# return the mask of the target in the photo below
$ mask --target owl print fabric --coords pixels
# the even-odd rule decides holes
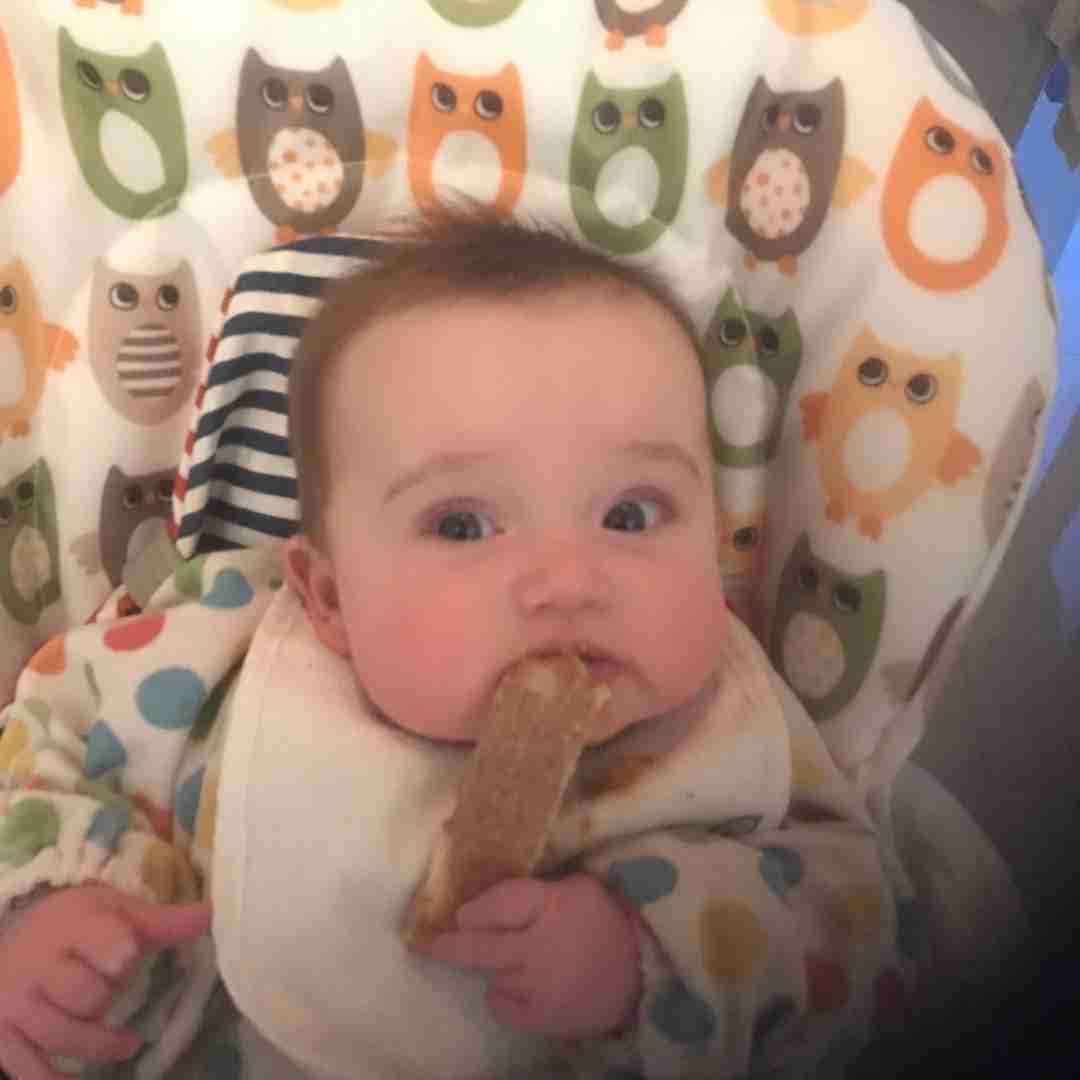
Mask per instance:
[[[658,269],[685,303],[701,335],[717,498],[718,551],[731,609],[751,628],[868,805],[878,806],[912,748],[965,625],[977,612],[1031,483],[1054,379],[1056,313],[1053,292],[1007,146],[956,63],[895,0],[234,0],[41,0],[5,5],[0,17],[0,655],[0,697],[8,697],[26,659],[58,630],[87,621],[109,597],[112,616],[135,609],[125,589],[169,535],[180,554],[276,542],[296,528],[296,504],[283,394],[290,357],[323,283],[378,253],[364,236],[405,214],[431,215],[468,199],[508,218],[541,219],[618,258]]]

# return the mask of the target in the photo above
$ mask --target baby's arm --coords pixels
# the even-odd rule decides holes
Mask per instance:
[[[52,892],[15,918],[0,935],[0,1065],[20,1080],[61,1080],[61,1075],[48,1063],[51,1056],[61,1056],[102,1064],[130,1059],[142,1043],[133,1032],[115,1029],[106,1022],[107,1012],[148,953],[200,937],[210,929],[210,911],[208,903],[166,906],[138,899],[106,885],[90,884]]]

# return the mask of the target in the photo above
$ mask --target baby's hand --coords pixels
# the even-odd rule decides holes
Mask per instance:
[[[210,905],[205,903],[169,907],[137,899],[104,884],[89,884],[55,892],[34,905],[15,924],[0,935],[0,1066],[20,1080],[64,1080],[48,1063],[53,1055],[100,1063],[124,1061],[134,1056],[142,1042],[133,1032],[110,1029],[103,1020],[109,1006],[135,972],[143,955],[203,936],[210,928]]]
[[[519,1029],[567,1039],[606,1035],[632,1022],[642,987],[637,941],[630,913],[593,877],[579,874],[554,882],[515,878],[498,884],[459,909],[456,916],[458,929],[440,935],[417,949],[433,959],[489,974],[487,1005],[499,1022]]]

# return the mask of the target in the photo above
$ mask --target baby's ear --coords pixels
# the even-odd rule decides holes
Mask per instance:
[[[315,634],[323,644],[342,657],[348,657],[350,653],[344,618],[340,607],[336,580],[332,564],[328,556],[305,535],[297,534],[286,541],[283,552],[284,569],[289,584],[302,603]]]

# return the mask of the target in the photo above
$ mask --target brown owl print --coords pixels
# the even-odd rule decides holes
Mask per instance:
[[[508,216],[521,195],[527,166],[527,144],[523,87],[517,66],[510,62],[492,75],[476,76],[447,71],[434,65],[426,53],[420,53],[416,66],[408,130],[408,173],[414,199],[423,213],[437,213],[442,207],[440,189],[453,195],[459,193],[488,206],[499,216]]]
[[[90,365],[100,388],[112,407],[132,423],[151,426],[169,419],[188,403],[195,385],[201,357],[201,318],[193,271],[185,259],[171,273],[150,275],[121,272],[113,269],[103,257],[94,263],[88,337]]]
[[[963,359],[956,354],[939,357],[923,356],[883,343],[868,328],[858,336],[843,359],[831,391],[807,394],[802,401],[804,439],[818,445],[818,465],[827,500],[826,518],[838,524],[853,514],[860,534],[878,540],[888,520],[906,511],[935,484],[952,485],[972,471],[983,459],[976,444],[954,428],[964,381]]]
[[[219,168],[226,176],[245,176],[257,208],[276,226],[275,241],[289,243],[302,234],[333,231],[352,210],[360,195],[366,173],[378,176],[388,168],[396,146],[392,140],[364,129],[356,88],[343,58],[337,57],[321,71],[303,71],[268,64],[253,47],[245,55],[239,78],[236,130],[219,133],[207,145]]]
[[[1004,149],[997,139],[978,137],[946,117],[925,97],[917,105],[893,156],[882,195],[882,226],[886,247],[897,268],[913,283],[932,292],[952,292],[970,288],[982,281],[998,264],[1008,241],[1009,225],[1005,204],[1007,161]]]
[[[91,575],[103,569],[113,589],[123,583],[125,567],[143,551],[158,541],[171,514],[171,501],[176,469],[172,468],[138,475],[128,474],[118,466],[112,466],[107,475],[100,500],[98,532],[82,534],[70,543],[70,550],[84,570]]]
[[[727,206],[726,227],[746,250],[746,268],[755,270],[759,261],[775,262],[782,273],[791,277],[797,272],[798,256],[808,248],[820,230],[831,207],[849,207],[861,197],[874,181],[874,173],[858,159],[843,157],[846,121],[846,101],[843,83],[837,79],[818,91],[776,93],[759,77],[747,103],[730,158],[721,159],[708,170],[706,181],[712,201]]]
[[[807,37],[833,33],[849,28],[860,21],[868,9],[870,0],[766,0],[766,4],[773,19],[781,28],[796,36]]]
[[[608,50],[617,51],[623,48],[628,37],[643,37],[646,44],[652,47],[663,47],[667,42],[667,26],[677,18],[687,5],[687,0],[595,0],[596,12],[603,26],[608,32],[605,43]]]
[[[142,15],[144,11],[144,0],[75,0],[75,7],[94,9],[100,3],[108,4],[119,7],[122,13],[128,15]]]
[[[47,371],[60,372],[73,360],[79,343],[67,330],[44,320],[30,273],[21,259],[17,258],[0,268],[0,440],[6,435],[19,438],[30,434],[30,421],[37,412],[43,394]]]

